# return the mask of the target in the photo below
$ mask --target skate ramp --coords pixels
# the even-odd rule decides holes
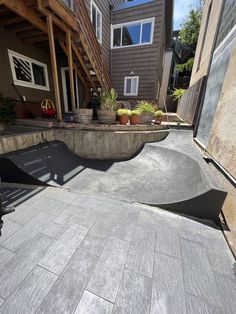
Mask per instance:
[[[210,219],[217,219],[226,196],[225,192],[220,190],[212,181],[202,165],[185,153],[172,148],[167,148],[164,140],[163,146],[154,144],[146,144],[132,159],[119,161],[104,161],[83,159],[69,150],[64,142],[54,141],[35,146],[30,149],[15,152],[2,156],[0,162],[4,161],[5,165],[1,169],[4,182],[10,177],[12,181],[26,184],[57,185],[69,188],[75,191],[90,193],[130,202],[137,202],[156,206],[194,216]],[[15,178],[10,174],[15,173]]]

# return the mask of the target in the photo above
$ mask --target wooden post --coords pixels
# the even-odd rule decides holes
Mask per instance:
[[[61,105],[60,94],[59,83],[58,79],[57,64],[55,48],[55,43],[54,38],[53,27],[52,18],[49,14],[47,17],[48,34],[50,50],[51,59],[52,69],[53,78],[55,97],[56,101],[57,117],[60,122],[62,119]]]
[[[71,38],[71,33],[69,32],[66,33],[67,48],[68,64],[69,70],[70,88],[71,98],[72,106],[72,110],[75,114],[76,109],[75,100],[75,93],[74,84],[73,59],[72,55]]]

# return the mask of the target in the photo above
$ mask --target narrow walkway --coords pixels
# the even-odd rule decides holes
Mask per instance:
[[[18,314],[41,313],[84,313],[126,313],[145,314],[170,313],[187,314],[206,313],[234,314],[236,306],[236,273],[235,262],[221,232],[215,224],[205,221],[198,221],[155,208],[112,200],[86,194],[67,192],[61,189],[47,188],[17,207],[16,212],[6,217],[2,236],[0,240],[0,313]]]

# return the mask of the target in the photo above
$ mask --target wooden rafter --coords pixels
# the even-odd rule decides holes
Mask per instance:
[[[45,33],[47,33],[47,27],[44,21],[36,14],[34,10],[26,6],[23,2],[24,1],[17,0],[19,1],[9,0],[2,0],[2,4],[10,10],[19,15],[24,19],[26,20],[40,29]]]

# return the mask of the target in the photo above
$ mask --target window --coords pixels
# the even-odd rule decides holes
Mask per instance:
[[[22,55],[10,50],[8,50],[9,57],[11,68],[14,84],[17,85],[28,87],[45,90],[49,90],[48,76],[47,69],[47,65]]]
[[[91,2],[91,19],[95,32],[97,38],[100,43],[102,43],[102,16],[101,12],[93,0]]]
[[[117,48],[143,45],[152,44],[153,39],[154,23],[155,18],[150,18],[152,19],[149,19],[138,21],[120,24],[118,25],[112,25],[112,48]]]
[[[140,76],[127,76],[129,77],[125,77],[124,88],[124,96],[137,96],[138,94],[139,77]]]
[[[63,0],[64,3],[73,11],[74,11],[74,0]]]

